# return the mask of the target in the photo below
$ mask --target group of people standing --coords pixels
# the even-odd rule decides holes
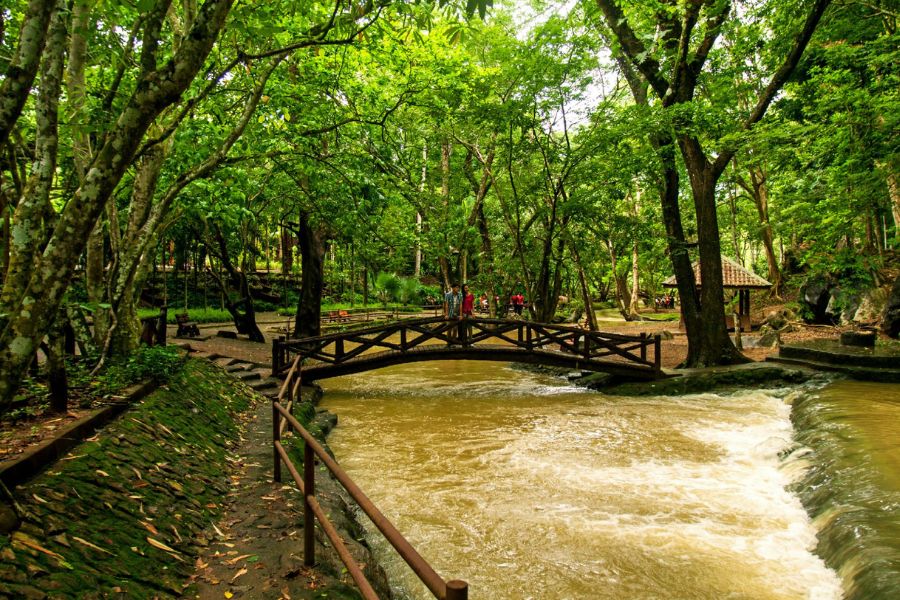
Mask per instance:
[[[444,296],[443,308],[444,318],[464,318],[473,316],[477,300],[467,284],[463,284],[461,291],[459,283],[453,283],[450,290]],[[516,315],[522,315],[525,304],[525,296],[520,292],[511,294],[509,305]],[[488,307],[488,298],[486,294],[482,294],[478,302],[481,310],[487,313]],[[499,297],[495,296],[495,301],[499,306]]]

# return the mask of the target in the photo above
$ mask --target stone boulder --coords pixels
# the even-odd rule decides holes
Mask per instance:
[[[861,303],[861,294],[854,292],[849,292],[844,290],[839,286],[835,286],[829,292],[829,302],[826,308],[826,316],[831,324],[850,324]]]
[[[881,318],[886,309],[889,293],[888,288],[874,288],[864,293],[860,299],[859,305],[855,313],[851,318],[852,322],[859,324],[873,324],[878,322]]]
[[[801,286],[799,290],[799,302],[806,307],[811,315],[811,322],[819,324],[833,324],[832,318],[827,313],[829,307],[832,303],[832,295],[830,293],[835,286],[832,282],[824,277],[818,276],[813,276],[808,278]]]
[[[775,328],[768,325],[762,325],[760,329],[760,333],[755,342],[756,347],[765,348],[769,348],[780,347],[782,342],[779,333],[782,328]]]
[[[900,334],[900,275],[895,280],[889,295],[883,315],[881,330],[890,337],[897,339]]]

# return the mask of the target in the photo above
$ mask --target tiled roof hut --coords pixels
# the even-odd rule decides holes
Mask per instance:
[[[737,290],[739,298],[738,305],[738,313],[742,331],[750,331],[751,327],[750,314],[750,290],[757,289],[770,289],[773,284],[745,268],[732,259],[722,256],[723,288]],[[698,289],[702,286],[699,261],[695,261],[692,266]],[[672,276],[662,283],[664,287],[673,288],[677,287],[676,277]],[[725,318],[730,321],[729,315]]]

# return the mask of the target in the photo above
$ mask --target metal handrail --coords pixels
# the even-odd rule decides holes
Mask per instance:
[[[280,401],[287,397],[289,408],[299,396],[301,380],[301,371],[299,367],[302,357],[297,356],[277,398],[273,400],[273,417],[274,481],[282,482],[281,465],[282,461],[304,497],[304,565],[309,566],[315,565],[315,547],[314,520],[318,519],[319,523],[366,600],[379,600],[362,571],[356,563],[337,531],[315,497],[315,457],[319,458],[419,578],[438,600],[468,600],[468,583],[458,580],[445,581],[413,547],[336,462]],[[304,440],[304,473],[300,475],[280,441],[286,424]]]

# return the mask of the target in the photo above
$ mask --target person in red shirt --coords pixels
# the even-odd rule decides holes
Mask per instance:
[[[470,290],[468,285],[464,283],[463,288],[462,310],[461,310],[463,317],[472,317],[473,315],[475,298],[473,293]]]

